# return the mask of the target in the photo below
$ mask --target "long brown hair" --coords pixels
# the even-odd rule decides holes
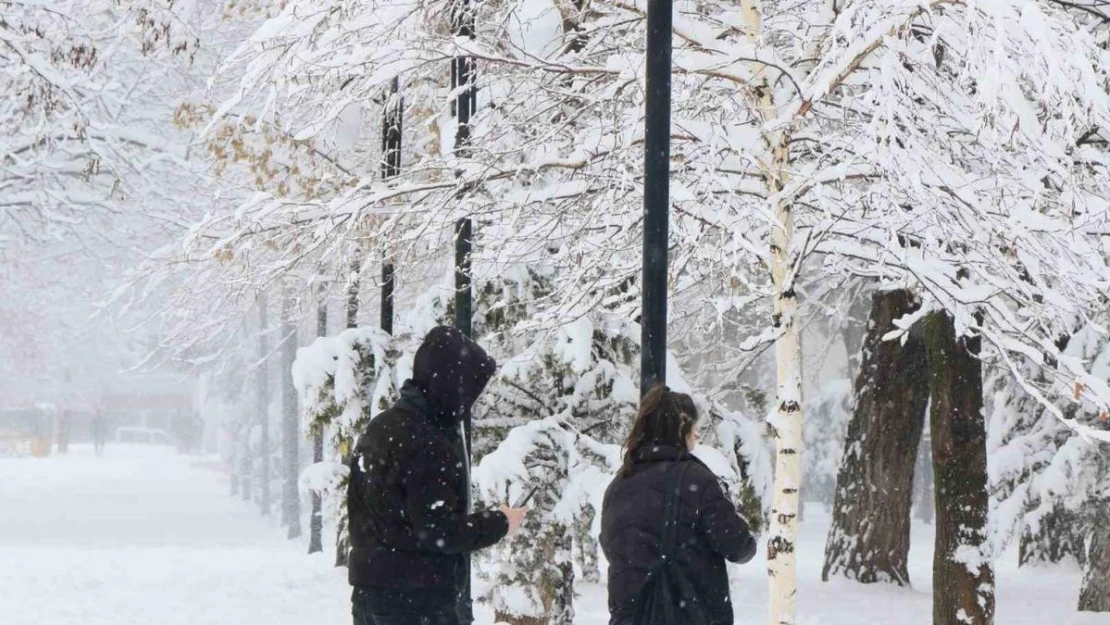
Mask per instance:
[[[636,452],[644,445],[664,445],[685,448],[688,436],[698,421],[698,412],[692,399],[688,394],[674,392],[662,384],[656,384],[642,398],[636,419],[624,446],[623,461],[619,475],[626,477],[631,474]]]

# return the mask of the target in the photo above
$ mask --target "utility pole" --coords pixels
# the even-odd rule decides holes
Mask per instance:
[[[455,300],[454,321],[455,327],[468,337],[472,335],[472,317],[473,313],[471,263],[473,228],[472,219],[468,216],[458,220],[455,229]],[[452,86],[456,95],[454,110],[457,122],[454,149],[455,156],[462,157],[468,156],[471,136],[470,119],[476,108],[476,88],[474,83],[475,63],[473,58],[466,56],[456,56],[452,62]],[[474,15],[468,0],[454,0],[452,18],[454,34],[458,37],[475,38]],[[462,625],[468,625],[473,622],[470,557],[468,555],[459,618]],[[464,436],[467,455],[472,448],[472,423],[468,414],[464,426]]]
[[[645,393],[656,383],[666,383],[669,204],[669,165],[670,155],[672,34],[672,0],[649,0],[647,16],[644,210],[641,338],[641,393]]]

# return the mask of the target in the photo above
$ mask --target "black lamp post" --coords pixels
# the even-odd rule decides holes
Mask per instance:
[[[669,201],[670,119],[671,114],[672,0],[649,0],[647,18],[646,64],[645,144],[644,219],[642,285],[641,351],[641,392],[645,393],[653,384],[666,381]]]
[[[473,226],[471,217],[463,217],[455,225],[455,287],[454,326],[467,336],[472,336],[472,317],[473,311],[471,265]],[[474,82],[475,62],[471,57],[460,55],[452,59],[452,86],[455,92],[454,111],[457,122],[454,149],[456,156],[467,156],[471,140],[470,119],[476,108],[477,92]],[[475,34],[474,15],[468,0],[455,0],[452,17],[455,36],[473,38]],[[462,625],[468,625],[473,622],[469,555],[461,604],[459,608],[459,619]],[[467,455],[472,448],[472,425],[469,413],[464,422],[464,435]]]

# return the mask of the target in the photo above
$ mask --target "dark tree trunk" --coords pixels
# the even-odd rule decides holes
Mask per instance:
[[[298,340],[297,325],[292,321],[293,313],[292,299],[287,295],[284,301],[284,325],[282,352],[282,370],[281,374],[283,418],[282,422],[283,478],[283,505],[282,510],[283,524],[288,527],[288,539],[295,539],[301,536],[300,503],[298,486],[299,470],[299,449],[300,431],[297,416],[297,400],[291,372],[295,360]]]
[[[1084,528],[1078,513],[1067,510],[1063,506],[1057,505],[1037,522],[1036,527],[1027,524],[1023,525],[1019,547],[1019,562],[1021,566],[1041,564],[1055,564],[1071,558],[1083,566],[1086,556],[1086,544]]]
[[[1110,612],[1110,525],[1107,521],[1110,516],[1110,502],[1103,502],[1100,506],[1099,514],[1094,517],[1094,522],[1090,524],[1084,574],[1078,605],[1078,610],[1082,612]]]
[[[925,341],[927,346],[931,405],[930,416],[936,498],[936,534],[933,570],[933,625],[992,625],[994,618],[995,592],[993,565],[986,550],[986,532],[988,505],[985,418],[983,414],[982,364],[978,359],[981,339],[956,336],[953,319],[945,313],[932,313],[925,320]]]
[[[258,393],[260,432],[260,492],[259,505],[263,515],[269,515],[271,506],[271,481],[270,456],[271,452],[269,434],[269,391],[267,365],[268,349],[266,336],[267,324],[267,303],[265,294],[261,294],[258,299],[259,321],[259,370]]]
[[[309,554],[322,552],[322,535],[323,527],[322,504],[321,495],[317,492],[313,491],[311,496],[312,500],[312,508],[310,524],[310,537],[308,550]],[[322,337],[327,335],[327,311],[325,290],[320,288],[320,301],[317,313],[317,336]],[[320,427],[315,427],[313,434],[313,463],[319,463],[323,461],[323,433]]]
[[[864,583],[887,582],[904,586],[909,584],[907,565],[910,542],[910,521],[915,463],[924,422],[929,389],[922,382],[926,373],[926,357],[924,344],[918,333],[911,334],[904,343],[896,340],[883,341],[882,336],[895,329],[893,321],[916,310],[918,305],[910,291],[898,291],[873,293],[869,326],[855,388],[855,404],[846,439],[844,455],[837,480],[832,522],[826,546],[823,580],[837,574]]]

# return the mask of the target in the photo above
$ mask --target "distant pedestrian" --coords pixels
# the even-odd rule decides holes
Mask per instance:
[[[429,333],[415,355],[412,379],[404,383],[399,401],[373,419],[359,438],[351,458],[348,503],[350,541],[349,580],[353,587],[352,608],[355,625],[454,625],[471,622],[468,554],[495,544],[520,526],[526,510],[502,507],[500,511],[471,512],[469,458],[462,426],[477,398],[494,374],[496,363],[478,345],[453,328],[437,327]]]
[[[68,453],[68,447],[70,431],[70,425],[71,413],[69,409],[62,409],[58,418],[57,441],[57,450],[59,454],[64,454]]]
[[[92,417],[91,426],[91,432],[94,445],[95,456],[99,457],[103,455],[106,446],[107,432],[107,422],[102,412],[98,409]]]
[[[609,565],[608,576],[609,607],[612,625],[661,623],[660,612],[679,616],[678,622],[705,625],[722,625],[734,623],[725,560],[745,564],[756,554],[756,543],[745,520],[725,494],[715,474],[690,453],[696,442],[697,408],[690,397],[658,385],[645,395],[625,446],[623,466],[607,490],[603,501],[600,542]],[[647,585],[650,580],[674,583],[667,593]],[[664,533],[664,521],[669,518],[674,521]],[[662,557],[667,550],[673,552],[670,558]]]

